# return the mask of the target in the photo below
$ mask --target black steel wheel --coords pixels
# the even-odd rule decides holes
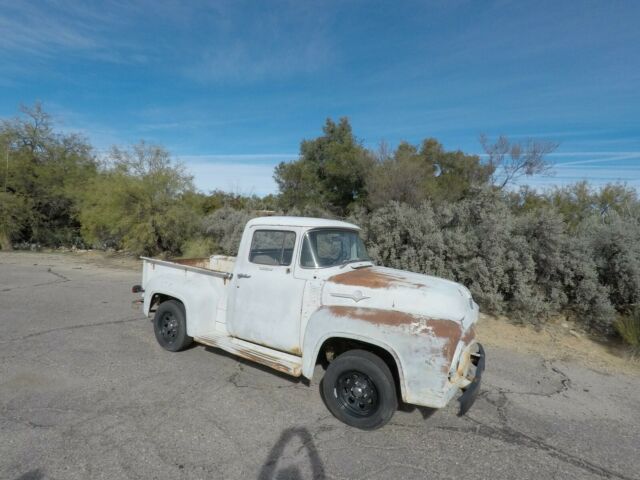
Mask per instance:
[[[378,397],[377,390],[371,379],[365,374],[358,371],[352,370],[342,374],[337,380],[336,385],[336,392],[338,401],[342,404],[344,408],[356,415],[365,417],[374,414],[378,407]]]
[[[398,404],[394,379],[388,366],[381,358],[370,352],[363,350],[351,350],[340,355],[330,364],[322,381],[322,393],[327,406],[334,416],[346,424],[357,428],[369,430],[379,428],[389,421],[397,409]]]
[[[169,351],[176,352],[184,349],[192,343],[192,338],[187,335],[186,326],[186,317],[183,304],[174,300],[170,300],[162,303],[158,308],[154,317],[154,330],[157,341],[164,348]]]

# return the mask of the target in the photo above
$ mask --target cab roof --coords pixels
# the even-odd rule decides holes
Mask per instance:
[[[317,228],[321,227],[330,228],[340,228],[360,230],[358,226],[351,223],[335,220],[307,217],[285,216],[269,216],[265,217],[259,217],[251,219],[247,224],[247,227],[258,226],[285,226],[292,227]]]

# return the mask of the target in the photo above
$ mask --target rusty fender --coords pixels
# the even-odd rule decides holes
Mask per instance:
[[[435,408],[443,408],[460,386],[449,378],[456,378],[455,362],[474,340],[473,328],[463,333],[460,322],[446,319],[437,319],[391,310],[342,306],[325,306],[318,309],[310,318],[306,329],[304,341],[303,375],[309,377],[312,373],[315,361],[322,345],[328,339],[334,337],[351,338],[376,345],[388,351],[397,363],[402,399],[407,403]]]

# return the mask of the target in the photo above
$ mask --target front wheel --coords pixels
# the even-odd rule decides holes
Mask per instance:
[[[348,425],[358,428],[368,430],[380,428],[389,421],[397,409],[398,404],[394,380],[389,368],[381,358],[370,352],[363,350],[350,350],[340,355],[330,364],[322,381],[322,393],[327,406],[335,417]]]
[[[163,348],[169,351],[176,352],[184,349],[192,343],[193,339],[187,335],[186,324],[186,317],[183,304],[174,300],[169,300],[160,304],[154,316],[154,330],[157,341]]]

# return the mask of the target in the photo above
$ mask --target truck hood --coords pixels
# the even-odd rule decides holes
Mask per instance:
[[[473,302],[469,290],[460,284],[436,277],[383,267],[374,266],[355,269],[336,274],[328,278],[323,289],[323,305],[348,306],[362,308],[372,308],[407,313],[431,318],[444,319],[460,322],[465,328],[477,318],[477,305]]]

